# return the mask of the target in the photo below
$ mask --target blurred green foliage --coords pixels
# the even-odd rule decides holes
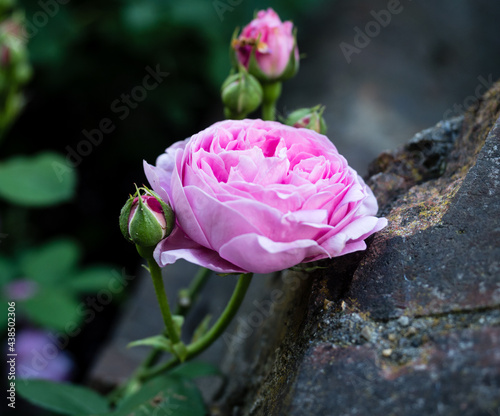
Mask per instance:
[[[201,394],[194,380],[200,377],[221,375],[217,368],[209,364],[194,362],[188,362],[174,369],[145,383],[135,392],[120,402],[115,409],[111,409],[105,398],[89,388],[70,384],[64,384],[43,380],[24,380],[19,384],[18,393],[25,399],[42,408],[66,415],[81,416],[90,416],[94,415],[113,416],[172,414],[179,416],[203,416],[208,414]]]
[[[64,175],[58,176],[53,167],[66,162],[60,154],[45,152],[32,157],[14,156],[0,164],[0,196],[12,203],[26,206],[37,207],[48,206],[65,201],[73,197],[76,183],[76,175],[74,170],[70,170]]]
[[[90,306],[80,301],[83,294],[94,294],[101,290],[107,291],[106,296],[119,297],[119,292],[112,295],[109,289],[112,281],[114,288],[124,287],[124,282],[122,276],[110,266],[93,266],[81,268],[79,261],[82,256],[82,249],[74,240],[63,238],[44,243],[39,246],[24,250],[14,257],[0,256],[0,288],[0,300],[5,302],[13,300],[17,301],[18,319],[52,330],[68,331],[68,325],[72,326],[71,332],[92,315]],[[0,320],[0,331],[6,327],[7,320],[6,316]]]

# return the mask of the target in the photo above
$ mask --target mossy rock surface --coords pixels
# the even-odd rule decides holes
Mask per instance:
[[[368,250],[320,263],[327,268],[308,273],[286,273],[283,280],[275,279],[263,285],[263,297],[254,304],[268,299],[272,289],[284,292],[260,325],[256,325],[243,341],[240,337],[225,361],[224,369],[230,373],[230,381],[223,397],[213,407],[213,414],[275,416],[332,415],[500,415],[500,83],[496,83],[464,116],[441,122],[433,128],[421,132],[400,149],[382,154],[371,165],[369,183],[379,200],[380,212],[388,218],[389,226],[370,239]]]

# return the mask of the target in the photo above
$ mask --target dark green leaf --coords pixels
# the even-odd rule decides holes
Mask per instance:
[[[122,402],[112,416],[150,416],[158,414],[164,415],[187,416],[202,416],[206,415],[206,409],[201,395],[197,387],[190,380],[179,377],[175,377],[167,375],[156,378],[144,384],[139,391]],[[162,413],[158,412],[161,408]]]
[[[34,297],[22,302],[16,303],[28,316],[31,321],[42,326],[58,330],[64,330],[68,324],[77,325],[81,322],[83,315],[79,307],[79,303],[65,292],[57,289],[41,289]]]
[[[3,256],[0,256],[0,287],[4,285],[9,281],[15,277],[16,277],[16,267],[11,260]]]
[[[108,286],[112,280],[119,278],[121,283],[121,277],[115,273],[111,267],[101,266],[93,266],[86,269],[73,275],[64,282],[65,286],[74,291],[86,293],[91,292],[96,292]]]
[[[107,401],[101,396],[92,390],[84,387],[68,384],[57,383],[44,380],[31,379],[29,380],[18,380],[16,384],[17,391],[23,398],[32,403],[45,409],[69,415],[97,415],[109,412]]]
[[[169,372],[170,375],[174,375],[179,376],[186,378],[191,379],[199,377],[216,375],[220,377],[221,373],[217,367],[211,364],[202,362],[187,362],[175,368]]]
[[[67,239],[60,239],[48,243],[36,249],[31,250],[22,257],[21,262],[21,267],[23,274],[36,281],[43,284],[53,283],[65,277],[69,277],[78,262],[80,255],[80,248],[74,241]]]
[[[39,207],[51,205],[69,200],[73,196],[76,182],[76,175],[74,169],[68,166],[64,157],[54,153],[45,153],[30,157],[25,157],[21,156],[12,158],[5,162],[0,164],[0,196],[16,204],[28,206],[39,206]]]

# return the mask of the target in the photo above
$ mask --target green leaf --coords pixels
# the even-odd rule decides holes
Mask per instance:
[[[111,280],[119,278],[121,283],[121,276],[114,273],[112,267],[100,266],[95,266],[84,269],[84,270],[73,275],[63,283],[65,286],[74,291],[83,293],[96,292],[108,286]]]
[[[33,207],[41,207],[60,203],[68,200],[73,196],[76,182],[76,177],[75,170],[68,166],[64,157],[55,153],[46,152],[32,157],[18,156],[0,164],[0,195],[12,203]]]
[[[28,380],[19,380],[16,382],[17,392],[26,400],[45,409],[69,415],[81,416],[82,415],[93,415],[104,414],[110,411],[106,400],[94,391],[84,387],[68,384],[57,383],[45,380],[30,379]]]
[[[148,416],[159,414],[181,416],[205,416],[207,412],[201,395],[195,384],[189,380],[184,378],[166,375],[154,379],[144,384],[139,391],[127,398],[119,404],[118,408],[112,416]]]
[[[70,323],[77,325],[81,322],[83,315],[80,310],[80,304],[66,292],[59,289],[41,289],[34,297],[17,303],[28,316],[31,322],[46,327],[58,330],[65,330],[66,326]]]
[[[76,266],[80,256],[81,251],[78,245],[74,241],[67,239],[58,239],[50,242],[36,249],[32,249],[21,258],[21,268],[23,273],[30,278],[42,284],[49,284],[54,283],[63,278],[68,276]]]
[[[219,369],[215,366],[211,364],[203,362],[187,362],[170,370],[168,374],[171,375],[180,376],[184,378],[191,379],[199,377],[208,376],[221,376],[222,374]]]
[[[15,277],[17,273],[17,269],[13,262],[7,258],[3,256],[0,256],[0,287],[6,284]]]
[[[162,335],[154,336],[138,340],[131,342],[127,345],[128,348],[132,347],[141,346],[149,346],[167,351],[173,353],[173,348],[172,343],[169,339]]]

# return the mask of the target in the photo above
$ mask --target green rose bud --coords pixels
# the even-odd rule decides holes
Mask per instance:
[[[120,228],[124,236],[128,241],[132,242],[141,247],[153,247],[165,238],[169,236],[173,229],[175,222],[175,217],[171,207],[167,204],[154,192],[146,188],[139,188],[134,196],[131,196],[121,211],[120,218]],[[141,190],[146,193],[141,196]]]
[[[319,105],[311,108],[305,108],[297,110],[293,112],[289,115],[285,121],[287,125],[298,128],[305,128],[313,130],[321,134],[326,134],[327,128],[326,124],[323,118],[324,106]]]
[[[228,77],[223,84],[221,90],[221,97],[225,107],[224,111],[227,118],[232,119],[243,119],[250,113],[256,110],[260,105],[262,101],[263,92],[260,84],[256,78],[248,73],[244,68],[240,66],[239,72]]]

